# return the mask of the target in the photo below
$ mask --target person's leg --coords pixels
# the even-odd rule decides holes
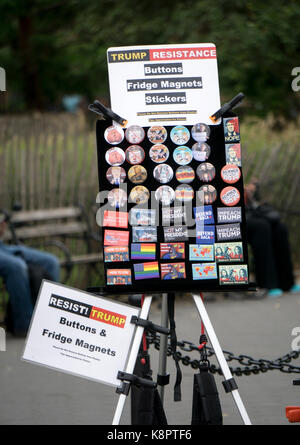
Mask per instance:
[[[26,332],[29,326],[33,310],[27,265],[22,259],[11,254],[7,250],[0,249],[0,274],[4,279],[6,288],[9,294],[11,306],[14,330],[15,334]]]
[[[20,251],[22,255],[26,262],[30,262],[34,264],[37,264],[41,266],[48,272],[54,282],[59,282],[60,268],[59,261],[57,257],[49,253],[35,249],[24,246],[19,246]]]
[[[288,230],[285,224],[281,222],[279,222],[273,226],[273,242],[275,259],[279,284],[279,287],[284,290],[287,291],[291,289],[295,283],[294,279],[292,258],[291,253],[288,232]]]
[[[270,223],[262,218],[248,217],[246,226],[247,228],[247,239],[252,248],[254,258],[256,281],[258,287],[269,289],[274,289],[279,287],[273,249],[272,229]]]

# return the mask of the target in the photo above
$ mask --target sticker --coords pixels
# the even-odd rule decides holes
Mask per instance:
[[[202,182],[209,182],[213,180],[215,176],[216,172],[215,167],[210,163],[206,162],[201,164],[197,167],[197,171],[196,171],[199,178]]]
[[[142,163],[145,157],[145,152],[142,147],[141,147],[138,145],[132,145],[128,147],[125,152],[126,161],[131,164],[134,165]]]
[[[104,230],[104,246],[128,246],[129,242],[129,231],[108,230]]]
[[[213,226],[200,226],[196,225],[196,243],[199,244],[214,244],[215,240],[215,227]]]
[[[183,202],[187,202],[192,200],[194,196],[194,191],[192,187],[186,184],[180,184],[175,190],[175,198],[179,201]]]
[[[128,127],[125,132],[125,136],[128,142],[132,144],[138,144],[142,142],[145,136],[145,132],[143,128],[140,126],[136,125],[132,125]]]
[[[214,224],[214,216],[211,204],[206,206],[193,208],[195,220],[199,223],[201,222],[207,225],[210,224]]]
[[[223,180],[225,182],[229,184],[233,184],[237,182],[240,178],[241,176],[241,172],[238,166],[233,164],[226,164],[221,170],[221,177]]]
[[[209,245],[195,244],[190,244],[189,247],[189,257],[190,261],[214,261],[214,246],[213,244]]]
[[[185,259],[185,244],[183,243],[161,243],[160,246],[160,259],[166,260],[171,259]]]
[[[108,192],[108,201],[111,206],[117,208],[123,207],[127,202],[127,195],[125,191],[124,190],[115,188]]]
[[[171,181],[174,175],[173,170],[169,165],[165,164],[160,164],[155,167],[153,173],[154,178],[159,182],[163,184],[165,184]]]
[[[132,283],[132,279],[131,270],[129,269],[108,269],[107,272],[107,285],[131,285]]]
[[[107,128],[104,133],[104,137],[107,142],[112,145],[116,145],[122,142],[124,138],[124,132],[122,128],[120,127],[115,126],[111,126]]]
[[[220,241],[226,241],[238,239],[241,239],[241,229],[240,224],[237,223],[235,224],[217,225],[216,228],[217,236],[217,240]]]
[[[232,117],[230,118],[224,118],[223,121],[224,132],[225,142],[229,143],[232,142],[239,142],[240,140],[239,121],[238,117]]]
[[[243,246],[241,242],[234,242],[232,243],[216,243],[215,246],[215,252],[216,262],[239,262],[243,261]]]
[[[157,144],[153,146],[152,146],[149,151],[149,155],[151,160],[156,163],[164,163],[169,157],[169,151],[167,147],[165,145],[161,144]]]
[[[162,211],[162,225],[164,226],[177,225],[181,225],[186,222],[186,211],[185,207],[174,207],[170,208],[163,208]]]
[[[248,269],[247,265],[220,265],[219,268],[219,282],[221,285],[232,284],[247,284],[248,282]]]
[[[229,206],[234,206],[238,203],[240,199],[240,195],[239,191],[235,187],[229,186],[223,189],[220,194],[220,198],[223,204]]]
[[[140,244],[142,243],[133,243],[135,244],[131,244],[131,259],[134,260],[155,260],[156,258],[156,244],[150,243]]]
[[[176,148],[173,153],[173,158],[176,163],[180,165],[185,165],[189,164],[192,160],[193,158],[193,154],[191,149],[185,146],[180,146]]]
[[[147,178],[147,171],[143,166],[139,165],[134,165],[129,169],[128,173],[128,177],[131,182],[136,184],[140,184],[144,182]]]
[[[155,191],[155,196],[156,200],[160,201],[163,205],[167,205],[171,204],[174,200],[175,194],[174,190],[169,186],[165,185],[161,186]]]
[[[114,185],[119,185],[124,182],[126,178],[126,174],[125,170],[121,167],[111,167],[107,170],[106,175],[106,177],[109,182]]]
[[[117,147],[113,147],[106,151],[105,158],[107,163],[112,166],[119,166],[123,164],[125,160],[125,154],[123,150],[121,148]]]
[[[122,262],[129,261],[129,248],[125,246],[116,246],[118,247],[111,246],[108,246],[104,247],[104,262]]]
[[[202,162],[206,161],[210,155],[211,151],[211,149],[209,145],[207,143],[203,142],[199,142],[195,144],[192,147],[193,158],[197,161]]]
[[[218,223],[230,223],[241,222],[242,220],[242,212],[241,207],[232,207],[230,208],[217,208],[217,217]]]
[[[171,263],[161,264],[161,278],[162,280],[181,279],[185,279],[186,277],[185,262],[180,262],[182,263]]]
[[[164,240],[165,242],[174,241],[187,241],[188,239],[188,228],[185,226],[172,226],[170,227],[165,227],[163,228],[164,232]]]
[[[195,176],[195,173],[192,167],[188,166],[180,166],[176,171],[175,175],[177,180],[181,183],[190,183],[194,180]]]
[[[237,144],[226,144],[225,147],[226,164],[233,164],[238,166],[241,167],[241,147],[239,143]]]
[[[197,264],[192,264],[192,270],[193,280],[217,279],[218,275],[217,274],[217,267],[216,263],[199,263]]]
[[[156,227],[132,227],[132,239],[134,243],[145,242],[156,242],[157,240],[157,231]]]
[[[161,126],[153,126],[149,128],[147,134],[148,138],[151,143],[155,144],[164,143],[167,138],[167,131],[165,127]]]
[[[155,220],[156,216],[156,211],[151,209],[144,209],[134,208],[130,210],[130,224],[133,226],[139,226],[137,225],[146,226],[154,226],[156,222]]]
[[[159,271],[158,262],[146,262],[148,263],[144,263],[134,264],[134,271],[135,279],[138,280],[149,279],[160,278]]]
[[[209,126],[203,123],[197,123],[192,127],[191,131],[193,139],[198,142],[204,142],[209,138],[210,134],[210,130]]]
[[[199,202],[202,204],[211,204],[216,200],[217,196],[217,192],[215,188],[211,185],[204,185],[199,189],[198,194]]]
[[[135,186],[131,191],[129,197],[129,201],[133,203],[140,204],[146,203],[149,199],[150,197],[150,193],[148,189],[146,187],[142,186]]]
[[[103,222],[103,226],[106,227],[110,227],[127,228],[128,226],[128,213],[126,212],[118,212],[114,211],[104,210]]]
[[[189,141],[190,137],[190,133],[188,129],[186,127],[182,126],[176,126],[171,130],[170,137],[173,143],[177,145],[181,145],[185,144]]]

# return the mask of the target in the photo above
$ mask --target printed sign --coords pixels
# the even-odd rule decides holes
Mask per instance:
[[[217,279],[217,270],[216,263],[207,263],[209,264],[203,263],[199,263],[197,264],[193,264],[192,267],[193,280],[202,280],[213,279]]]
[[[219,282],[221,285],[232,284],[247,284],[248,282],[248,269],[247,265],[220,265],[219,268]]]
[[[220,108],[220,98],[216,49],[214,44],[193,44],[144,46],[108,48],[107,54],[110,90],[111,107],[114,112],[128,120],[128,125],[137,124],[141,126],[162,125],[177,125],[181,123],[185,125],[193,125],[197,122],[213,125],[208,117]]]
[[[242,214],[241,207],[232,207],[230,208],[217,208],[217,219],[218,223],[234,223],[241,222],[242,220]]]
[[[162,280],[184,279],[186,278],[186,276],[185,263],[181,262],[183,263],[169,263],[161,264],[161,276]]]
[[[107,246],[105,247],[104,248],[104,261],[107,262],[122,262],[129,261],[129,248],[126,246],[121,246],[117,247],[111,246]]]
[[[216,226],[217,236],[217,240],[220,241],[226,241],[238,239],[241,239],[241,231],[240,224],[228,224],[226,225],[218,225]]]
[[[35,309],[22,358],[27,361],[46,366],[61,371],[114,386],[119,386],[121,382],[117,378],[118,371],[124,371],[128,355],[135,330],[135,325],[130,322],[132,315],[139,316],[140,310],[136,308],[104,298],[94,296],[85,292],[47,281],[43,281]]]

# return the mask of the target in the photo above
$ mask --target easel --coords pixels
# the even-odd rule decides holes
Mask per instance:
[[[212,324],[210,320],[203,302],[199,294],[193,292],[192,296],[212,346],[225,379],[223,383],[226,393],[231,392],[235,403],[242,419],[245,425],[252,425],[239,393],[238,388],[227,363]],[[137,326],[136,332],[125,372],[127,375],[132,375],[144,330],[144,326]],[[167,350],[167,335],[161,334],[161,342],[159,358],[159,374],[164,376],[166,372]],[[120,394],[112,425],[118,425],[122,414],[126,398],[126,394]],[[162,294],[162,304],[161,319],[162,327],[168,328],[168,317],[167,308],[168,294]],[[144,302],[141,310],[140,319],[147,320],[152,302],[152,296],[145,296]],[[164,386],[160,386],[159,392],[163,403],[164,391]]]

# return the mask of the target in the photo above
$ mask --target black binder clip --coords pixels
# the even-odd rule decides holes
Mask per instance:
[[[115,113],[109,108],[104,106],[100,101],[96,100],[93,103],[88,106],[88,109],[93,112],[99,115],[105,119],[112,119],[123,127],[125,127],[128,121]]]
[[[144,329],[150,332],[157,332],[165,335],[169,335],[170,333],[170,329],[157,325],[148,320],[142,319],[136,316],[132,316],[131,321],[131,323],[138,325],[136,326],[140,326],[144,327]]]
[[[244,94],[243,93],[239,93],[229,102],[224,104],[219,110],[212,115],[211,114],[210,118],[214,123],[220,118],[227,112],[231,110],[236,106],[243,100],[244,96]]]
[[[157,387],[157,383],[149,379],[142,378],[133,374],[131,374],[121,371],[119,371],[117,376],[117,380],[118,379],[122,381],[122,385],[116,389],[116,393],[121,394],[123,394],[127,396],[129,393],[130,388],[131,384],[137,387],[141,387],[143,386],[156,389],[155,388]]]

